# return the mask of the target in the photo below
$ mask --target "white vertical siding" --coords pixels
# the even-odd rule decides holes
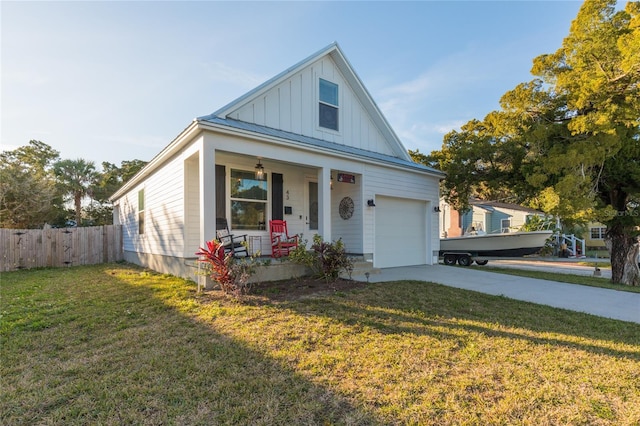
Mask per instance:
[[[280,122],[278,124],[277,128],[287,128],[291,129],[292,127],[291,123],[293,118],[291,112],[291,90],[292,80],[288,80],[285,84],[282,84],[278,91],[279,99],[279,108],[281,112],[279,115]]]
[[[291,118],[288,123],[291,131],[296,134],[301,134],[303,125],[303,110],[302,105],[304,101],[302,94],[303,80],[303,74],[298,74],[289,80],[290,86],[289,100],[290,102],[289,111]],[[287,122],[285,119],[283,125],[283,129],[286,128]]]
[[[353,92],[331,58],[326,56],[305,68],[258,97],[251,100],[229,114],[229,117],[240,120],[355,147],[390,155],[394,155],[392,148],[387,142]],[[318,90],[319,78],[323,78],[339,85],[339,131],[336,132],[318,127]]]
[[[271,128],[280,128],[281,117],[285,115],[284,113],[286,109],[280,99],[280,93],[287,84],[284,84],[269,92],[264,96],[265,102],[265,116],[264,125]],[[289,105],[287,101],[286,105]]]

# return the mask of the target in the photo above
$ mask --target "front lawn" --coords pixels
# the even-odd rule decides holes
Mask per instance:
[[[226,299],[217,292],[196,293],[196,284],[170,276],[148,272],[130,265],[109,265],[3,273],[1,279],[0,322],[0,424],[102,424],[352,425],[547,424],[632,425],[640,423],[640,325],[628,323],[417,281],[371,284],[359,289],[307,295],[293,300],[270,299],[267,295],[248,297],[243,304]]]

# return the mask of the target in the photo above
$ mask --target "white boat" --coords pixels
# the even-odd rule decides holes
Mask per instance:
[[[443,256],[447,253],[466,253],[474,257],[520,257],[537,253],[543,248],[547,240],[554,232],[550,230],[545,230],[541,231],[521,232],[475,235],[469,235],[440,239],[440,255]]]

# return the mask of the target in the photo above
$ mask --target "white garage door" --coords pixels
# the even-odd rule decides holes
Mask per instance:
[[[427,219],[426,202],[399,198],[377,196],[375,200],[375,228],[376,232],[375,241],[374,266],[379,267],[387,267],[427,264],[427,238],[426,225]]]

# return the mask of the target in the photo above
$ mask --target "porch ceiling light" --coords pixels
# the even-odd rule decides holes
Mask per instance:
[[[255,167],[255,176],[256,180],[264,180],[264,168],[259,157],[258,158],[258,162]]]

